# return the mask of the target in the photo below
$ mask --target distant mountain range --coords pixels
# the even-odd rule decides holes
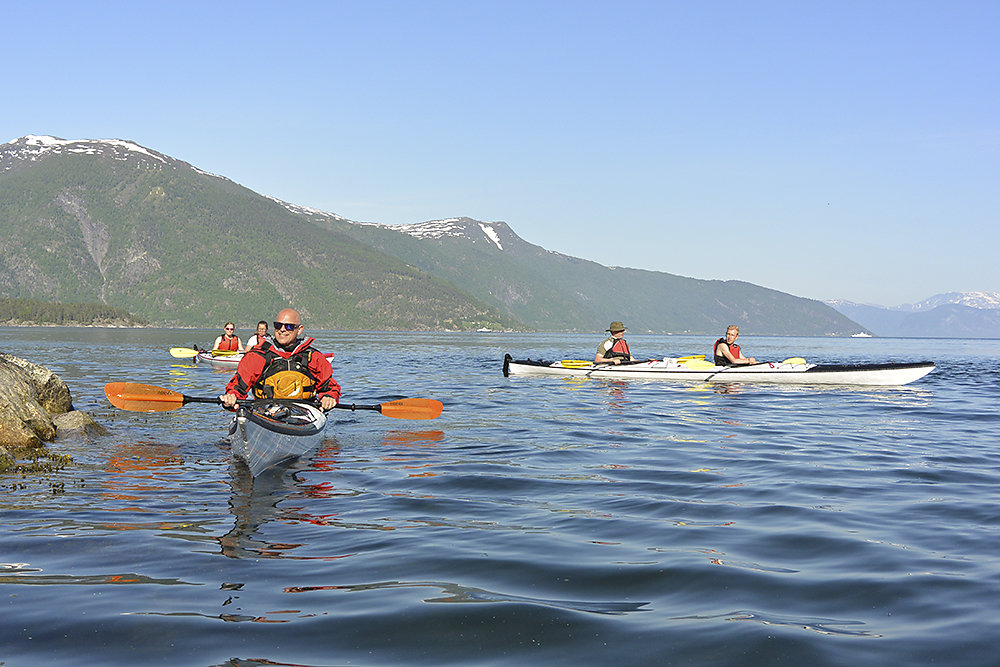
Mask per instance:
[[[592,261],[563,255],[525,242],[505,223],[452,218],[402,226],[363,223],[270,198],[159,152],[125,140],[68,140],[30,135],[0,146],[0,297],[76,303],[101,303],[124,309],[156,324],[206,326],[232,320],[247,326],[289,304],[300,310],[310,327],[349,330],[505,330],[602,331],[611,320],[624,320],[632,332],[718,334],[730,323],[739,324],[744,334],[851,335],[867,328],[828,305],[740,281],[699,280],[661,272],[603,266]]]
[[[1000,338],[1000,293],[990,292],[951,292],[933,296],[919,303],[888,307],[854,303],[847,301],[832,301],[827,303],[846,316],[859,323],[875,335],[893,337]]]

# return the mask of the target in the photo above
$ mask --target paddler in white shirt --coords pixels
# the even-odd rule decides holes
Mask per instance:
[[[274,342],[268,331],[268,323],[262,320],[257,323],[256,333],[249,337],[245,346],[247,350],[260,345],[265,342]]]

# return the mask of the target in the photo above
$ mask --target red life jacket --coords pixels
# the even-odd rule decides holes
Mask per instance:
[[[725,337],[724,337],[717,340],[713,349],[714,362],[716,366],[727,366],[733,364],[726,357],[718,353],[718,348],[720,344],[726,344],[732,355],[736,358],[740,358],[740,349],[739,345],[735,343],[731,344],[727,344]]]
[[[623,338],[615,341],[611,347],[603,356],[608,359],[616,357],[622,357],[630,360],[631,356],[629,347],[625,339]]]
[[[228,338],[224,335],[223,335],[217,349],[222,350],[231,350],[235,351],[239,349],[238,344],[238,338],[235,336]]]

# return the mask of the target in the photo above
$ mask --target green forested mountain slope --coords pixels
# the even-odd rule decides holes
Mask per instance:
[[[463,286],[467,291],[533,327],[545,330],[591,331],[604,329],[611,320],[623,320],[634,331],[681,333],[722,333],[728,323],[738,323],[745,333],[785,335],[848,335],[864,329],[825,304],[739,281],[698,280],[660,272],[603,266],[594,262],[555,253],[523,241],[503,222],[484,222],[461,218],[393,228],[353,223],[331,216],[311,215],[315,223],[335,229],[443,279]]]
[[[460,289],[333,230],[321,229],[282,205],[223,178],[200,172],[187,164],[127,142],[62,142],[48,138],[25,138],[0,147],[0,296],[75,303],[98,302],[118,307],[161,324],[202,326],[231,320],[248,323],[267,318],[289,304],[300,310],[310,327],[346,329],[460,329],[517,327],[520,323]]]

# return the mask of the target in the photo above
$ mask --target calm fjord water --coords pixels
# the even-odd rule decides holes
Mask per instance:
[[[765,360],[799,356],[818,362],[938,361],[938,370],[909,387],[877,389],[714,385],[502,377],[502,355],[550,359],[591,357],[601,335],[316,333],[319,349],[335,352],[334,369],[346,402],[370,403],[403,396],[438,397],[446,409],[437,421],[411,422],[337,410],[319,451],[251,481],[231,461],[222,437],[229,417],[218,408],[196,404],[153,416],[115,411],[102,395],[104,382],[126,380],[171,387],[190,395],[216,395],[230,374],[186,365],[166,354],[169,347],[209,343],[216,330],[0,329],[0,350],[46,365],[68,381],[75,403],[109,429],[107,437],[62,437],[52,447],[76,459],[71,468],[41,479],[0,478],[0,586],[5,606],[0,632],[0,664],[120,665],[765,664],[996,664],[1000,624],[1000,415],[1000,354],[994,341],[869,339],[755,338],[741,340],[748,353]],[[705,337],[629,336],[636,354],[663,357],[705,352],[712,342]]]

